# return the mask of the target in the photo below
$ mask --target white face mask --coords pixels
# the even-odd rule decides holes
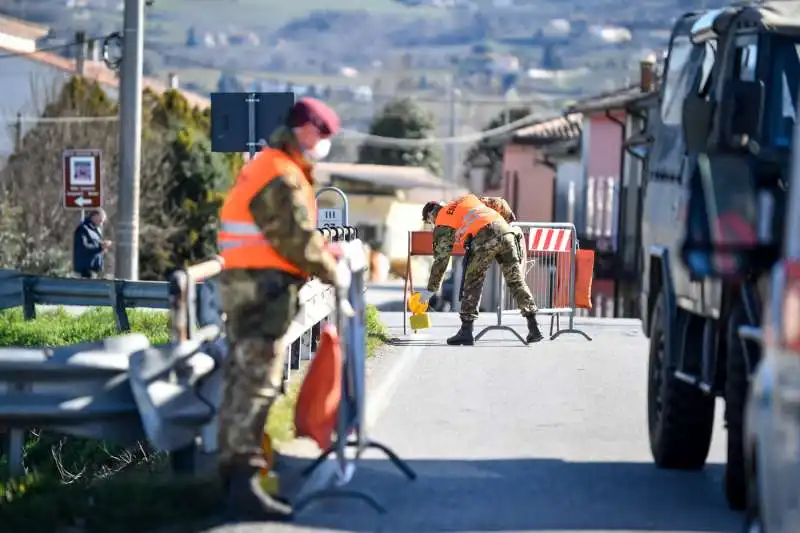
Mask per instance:
[[[331,143],[330,139],[320,139],[315,146],[311,149],[305,150],[305,154],[310,160],[315,161],[320,161],[328,156],[331,148]]]

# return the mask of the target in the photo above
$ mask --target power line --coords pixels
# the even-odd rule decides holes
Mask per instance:
[[[452,137],[431,137],[423,139],[402,139],[373,135],[351,130],[342,129],[341,137],[358,139],[363,143],[375,146],[380,146],[388,148],[414,148],[445,144],[470,144],[486,139],[506,134],[522,127],[540,121],[541,117],[530,115],[499,127],[475,133]]]
[[[541,118],[531,115],[495,128],[470,134],[450,137],[430,137],[422,139],[404,139],[374,135],[353,130],[343,129],[340,134],[345,140],[352,139],[369,145],[403,149],[423,147],[445,144],[470,144],[490,138],[507,134],[513,131],[541,120]],[[115,122],[119,120],[119,116],[113,115],[112,116],[90,117],[31,117],[25,116],[1,119],[5,124],[24,123],[78,123]]]

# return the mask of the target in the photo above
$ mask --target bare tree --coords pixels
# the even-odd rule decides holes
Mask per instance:
[[[17,269],[30,264],[26,257],[44,250],[63,250],[67,257],[71,256],[73,234],[80,217],[79,212],[67,210],[63,206],[63,151],[67,149],[99,149],[103,153],[101,174],[104,205],[109,217],[107,236],[113,241],[116,224],[119,151],[119,133],[117,120],[100,120],[88,122],[80,119],[100,115],[99,111],[105,111],[104,115],[114,117],[117,111],[114,103],[98,104],[96,94],[87,94],[85,98],[74,97],[66,103],[64,93],[51,89],[37,105],[42,120],[25,132],[21,144],[0,173],[0,191],[5,202],[14,213],[5,216],[4,231],[15,231],[33,245],[13,264],[1,265]],[[168,165],[166,154],[165,134],[158,129],[148,129],[144,135],[141,176],[141,203],[142,213],[153,216],[144,218],[155,219],[160,223],[165,221],[159,217]],[[113,249],[106,267],[113,272]],[[151,231],[149,223],[144,223],[145,234]],[[15,222],[15,229],[9,228]]]

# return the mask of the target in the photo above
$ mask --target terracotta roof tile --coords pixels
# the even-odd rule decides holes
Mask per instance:
[[[528,144],[544,144],[552,142],[568,140],[578,138],[581,133],[581,125],[583,117],[581,113],[575,113],[565,116],[561,116],[545,120],[530,126],[517,130],[513,136],[513,141]]]
[[[650,95],[652,93],[643,92],[637,82],[637,84],[586,98],[576,103],[568,108],[568,112],[583,112],[583,113],[616,109],[621,109],[633,103]]]
[[[46,36],[50,31],[49,27],[2,15],[0,15],[0,33],[31,40],[36,40]]]

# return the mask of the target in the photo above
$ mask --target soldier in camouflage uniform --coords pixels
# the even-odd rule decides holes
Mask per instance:
[[[465,241],[469,251],[464,279],[460,313],[462,325],[456,335],[446,340],[449,345],[474,345],[473,324],[478,315],[478,309],[484,282],[491,264],[497,260],[510,292],[522,314],[527,320],[529,330],[526,340],[529,344],[543,339],[536,318],[537,307],[522,274],[523,251],[520,238],[522,234],[518,228],[512,228],[507,221],[515,220],[514,214],[502,198],[478,198],[483,207],[488,205],[501,216],[491,216],[485,212],[481,213],[489,222],[478,229],[474,235],[467,235]],[[445,217],[439,217],[443,209],[449,214],[455,213],[458,205],[474,195],[467,195],[447,205],[440,202],[428,202],[423,209],[423,222],[435,225],[433,233],[433,262],[426,291],[421,296],[425,302],[439,287],[449,262],[453,247],[468,224],[453,224]],[[476,207],[472,211],[481,211]]]
[[[503,198],[497,197],[487,197],[486,196],[478,198],[484,205],[497,212],[510,224],[516,220],[516,217],[513,211],[507,202]]]
[[[289,114],[286,126],[278,130],[270,140],[270,145],[245,166],[227,197],[220,214],[219,249],[225,263],[219,282],[223,311],[227,314],[226,329],[229,353],[226,363],[225,391],[220,411],[220,471],[227,488],[228,511],[236,518],[284,520],[292,517],[291,506],[277,495],[267,493],[261,486],[260,469],[267,467],[262,448],[265,424],[270,408],[281,393],[286,347],[281,341],[298,310],[298,292],[311,275],[344,291],[350,279],[329,251],[312,218],[316,210],[313,188],[313,163],[326,155],[326,142],[338,129],[338,119],[333,111],[315,99],[301,99]]]

